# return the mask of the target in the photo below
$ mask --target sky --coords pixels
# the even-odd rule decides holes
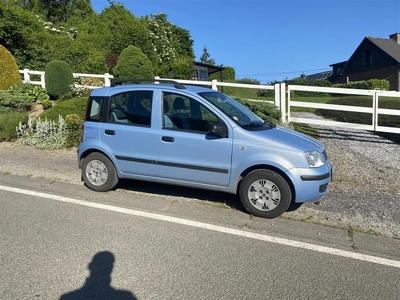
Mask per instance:
[[[199,61],[205,46],[217,65],[230,66],[235,69],[237,79],[245,78],[258,79],[262,84],[299,77],[303,74],[309,75],[332,69],[329,65],[348,60],[365,37],[387,38],[394,33],[400,33],[400,0],[200,0],[115,0],[114,3],[122,3],[134,16],[138,17],[160,13],[164,13],[172,24],[189,31],[194,42],[195,60]],[[99,13],[111,4],[106,0],[91,0],[92,6]]]

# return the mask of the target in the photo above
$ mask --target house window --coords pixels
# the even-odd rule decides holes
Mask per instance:
[[[372,51],[370,50],[365,50],[364,53],[363,67],[366,68],[371,67],[372,65]]]
[[[202,81],[206,81],[207,79],[207,71],[203,70],[200,70],[200,80]]]

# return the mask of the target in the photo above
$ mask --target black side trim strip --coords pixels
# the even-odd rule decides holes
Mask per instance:
[[[180,168],[184,168],[188,169],[205,171],[219,173],[228,174],[229,172],[229,170],[225,169],[215,168],[199,166],[185,164],[181,164],[165,162],[160,162],[159,160],[158,164],[163,166],[167,166]]]
[[[116,156],[116,159],[134,162],[149,164],[157,164],[163,166],[168,166],[172,167],[189,169],[196,170],[212,172],[217,173],[228,174],[230,170],[224,169],[207,167],[192,165],[185,164],[181,164],[166,162],[157,162],[153,160],[149,160],[136,158],[121,156]]]
[[[116,156],[116,159],[121,160],[129,161],[134,162],[144,163],[149,164],[157,164],[157,162],[153,160],[142,159],[129,157],[120,156]]]
[[[330,177],[330,173],[326,173],[326,174],[316,176],[310,175],[305,175],[301,176],[301,179],[304,181],[317,181],[326,179]]]

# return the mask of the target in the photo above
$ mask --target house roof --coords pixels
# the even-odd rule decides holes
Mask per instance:
[[[361,47],[366,41],[368,41],[372,43],[379,48],[384,52],[391,57],[400,64],[400,44],[399,44],[395,41],[391,39],[375,38],[369,37],[365,37],[363,40],[343,67],[342,71],[346,69],[348,65]]]
[[[304,75],[307,80],[324,80],[329,78],[332,74],[333,73],[332,70],[330,70],[328,71],[322,72],[314,74],[306,75]],[[299,78],[303,78],[305,77],[301,77]]]
[[[389,55],[390,56],[398,62],[400,63],[400,44],[391,39],[375,38],[370,37],[366,37],[366,38]]]
[[[212,65],[198,62],[194,62],[194,65],[198,66],[207,67],[208,69],[208,73],[209,75],[223,70],[225,68],[221,66]]]

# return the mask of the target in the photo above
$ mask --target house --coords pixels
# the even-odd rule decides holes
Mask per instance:
[[[204,81],[208,81],[208,75],[214,74],[215,73],[220,72],[220,77],[222,82],[222,71],[225,67],[207,64],[198,62],[194,62],[192,79],[195,80]]]
[[[329,79],[333,84],[374,79],[385,79],[389,81],[390,85],[390,90],[400,91],[400,33],[396,33],[389,36],[389,39],[366,37],[363,40],[351,56],[347,61],[330,65],[332,68],[332,75]]]

